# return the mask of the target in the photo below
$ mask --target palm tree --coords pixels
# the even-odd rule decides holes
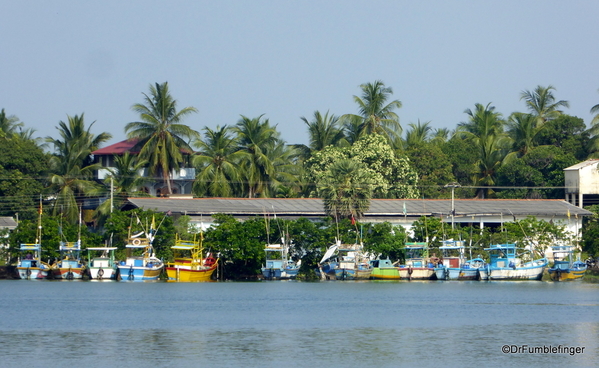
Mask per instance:
[[[495,107],[490,104],[484,105],[477,103],[474,111],[468,109],[464,112],[469,115],[469,121],[458,125],[458,135],[465,139],[471,139],[479,151],[479,157],[477,162],[478,170],[478,174],[473,180],[479,187],[477,190],[477,198],[485,198],[489,190],[485,187],[492,186],[495,182],[496,171],[500,167],[509,151],[508,147],[511,141],[503,131],[504,122],[501,114],[495,111]]]
[[[318,194],[322,198],[326,213],[337,220],[345,218],[349,219],[353,218],[358,220],[368,210],[372,196],[372,184],[370,179],[366,176],[362,166],[357,162],[350,159],[342,159],[332,164],[318,188]]]
[[[418,124],[410,123],[409,125],[410,129],[406,132],[405,147],[406,148],[428,142],[432,129],[433,128],[429,126],[430,122],[421,123],[419,119]]]
[[[521,156],[522,156],[529,152],[535,145],[536,138],[541,130],[543,129],[544,125],[537,126],[537,118],[533,115],[525,113],[519,113],[518,112],[511,114],[507,122],[508,128],[508,133],[513,141],[513,149]]]
[[[550,85],[547,87],[537,86],[534,91],[530,91],[526,90],[521,93],[521,100],[525,100],[527,107],[532,115],[537,116],[538,125],[542,125],[546,121],[554,119],[563,113],[560,108],[565,107],[569,108],[569,102],[564,100],[556,101],[552,91],[556,89]]]
[[[81,116],[68,116],[68,124],[60,120],[58,128],[61,139],[46,138],[47,142],[53,144],[55,152],[50,161],[50,167],[55,174],[51,176],[51,185],[50,189],[56,198],[54,202],[53,211],[54,215],[61,213],[67,220],[72,222],[76,221],[82,201],[82,197],[100,195],[102,190],[101,186],[92,180],[94,172],[101,168],[101,164],[92,164],[91,152],[99,148],[99,145],[111,138],[111,134],[105,132],[98,135],[91,134],[90,130],[94,123],[92,123],[86,130],[83,113]]]
[[[393,92],[391,87],[386,87],[382,81],[376,81],[373,83],[368,83],[360,85],[362,92],[362,97],[354,96],[354,100],[358,105],[360,115],[362,119],[361,134],[382,134],[390,139],[401,133],[401,128],[398,115],[393,111],[402,107],[402,103],[397,99],[387,103]],[[350,116],[345,115],[344,119]]]
[[[236,139],[231,137],[232,129],[226,125],[222,127],[218,126],[213,130],[208,127],[204,128],[204,139],[197,139],[194,144],[198,151],[193,158],[193,165],[197,168],[198,172],[193,185],[193,190],[196,195],[202,196],[229,197],[234,193],[234,188],[239,186],[240,179],[241,175],[239,165],[242,155],[241,151],[237,151],[236,143]]]
[[[170,176],[173,169],[178,169],[183,161],[182,151],[193,152],[186,139],[196,138],[200,134],[188,126],[180,123],[184,117],[198,111],[193,107],[186,107],[178,111],[176,106],[177,102],[169,92],[168,81],[161,84],[150,85],[150,95],[143,93],[145,102],[133,105],[131,109],[140,114],[141,121],[127,123],[125,130],[129,139],[135,139],[139,141],[133,149],[139,149],[139,157],[148,162],[150,175],[161,173],[168,190],[168,194],[172,193]]]
[[[327,111],[324,116],[319,111],[315,111],[313,120],[309,121],[305,117],[301,117],[301,120],[308,126],[309,140],[309,146],[301,145],[295,145],[296,149],[300,150],[303,157],[305,158],[309,158],[312,151],[319,151],[330,145],[337,145],[344,137],[343,129],[340,125],[338,116],[332,115]]]
[[[245,185],[247,194],[249,198],[253,198],[257,196],[269,197],[269,183],[274,178],[275,170],[273,163],[268,154],[269,149],[272,149],[279,139],[278,133],[275,128],[270,126],[268,119],[262,120],[262,115],[256,118],[251,119],[242,115],[234,129],[238,138],[238,150],[244,154],[241,160],[241,170],[245,175]]]
[[[13,115],[7,116],[4,107],[0,112],[0,136],[2,136],[10,138],[16,133],[16,129],[25,125],[21,122],[19,122],[19,118]]]
[[[599,104],[596,104],[591,108],[590,112],[595,115],[592,120],[591,123],[592,126],[596,126],[599,122]]]

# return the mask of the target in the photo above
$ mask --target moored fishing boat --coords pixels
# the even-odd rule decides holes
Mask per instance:
[[[214,272],[217,268],[218,260],[208,253],[204,259],[203,253],[204,251],[202,233],[200,233],[197,239],[189,240],[182,240],[177,236],[175,243],[171,248],[174,252],[174,262],[168,263],[165,268],[167,273],[167,276],[170,281],[193,282],[200,281],[210,281]]]
[[[438,262],[435,268],[435,273],[438,280],[458,280],[462,266],[464,263],[464,251],[465,249],[463,241],[450,240],[442,241],[442,245],[439,247],[442,257]]]
[[[40,244],[21,244],[19,249],[21,253],[17,266],[18,275],[20,279],[44,279],[48,277],[51,267],[46,263],[41,260],[41,253],[42,249]]]
[[[328,248],[318,264],[318,266],[315,270],[316,275],[323,280],[328,279],[336,279],[335,273],[335,269],[338,263],[337,256],[337,250],[341,244],[341,242],[336,240],[336,242]]]
[[[117,271],[114,252],[118,247],[91,247],[86,249],[88,252],[88,268],[90,279],[95,280],[112,279],[116,278]]]
[[[36,236],[35,243],[31,244],[20,244],[20,254],[17,266],[17,272],[20,279],[43,279],[47,278],[51,270],[51,266],[41,260],[41,256],[42,248],[41,244],[42,228],[42,208],[41,197],[40,200],[40,204],[38,212],[38,225],[36,231]]]
[[[293,261],[289,256],[289,247],[284,238],[281,244],[267,244],[265,248],[265,264],[261,269],[263,277],[270,280],[281,279],[295,279],[299,271],[301,264],[301,259],[297,262]]]
[[[401,279],[414,280],[428,280],[435,279],[436,275],[435,274],[434,266],[429,259],[429,250],[427,242],[416,242],[414,243],[406,243],[404,250],[406,253],[405,264],[399,265],[399,272]]]
[[[488,280],[507,280],[511,279],[530,280],[541,280],[544,270],[548,263],[547,259],[543,257],[537,259],[533,259],[534,250],[530,249],[522,249],[529,261],[523,261],[522,255],[517,255],[518,249],[514,243],[507,243],[505,244],[496,244],[484,249],[490,254],[490,262],[487,268],[488,276]]]
[[[397,280],[401,279],[399,272],[399,268],[389,259],[378,259],[370,261],[372,268],[371,278],[381,280]]]
[[[556,245],[551,248],[553,253],[554,263],[552,267],[547,270],[552,281],[563,281],[581,279],[583,278],[587,269],[587,264],[579,260],[574,261],[573,253],[575,249],[571,246],[561,245]]]
[[[334,269],[335,275],[337,280],[366,280],[371,278],[372,268],[368,259],[363,252],[363,243],[347,244],[343,244],[339,243],[339,247],[337,249],[339,256],[338,263]]]
[[[74,242],[60,242],[59,250],[60,254],[60,258],[56,263],[52,265],[52,274],[55,279],[62,279],[69,280],[82,278],[85,272],[85,266],[82,261],[80,256],[81,250],[81,240]]]
[[[155,237],[157,231],[153,217],[150,228],[132,236],[130,235],[125,246],[127,253],[126,259],[118,263],[117,267],[119,276],[121,281],[134,281],[157,280],[162,272],[165,264],[160,259],[156,257],[152,243]],[[138,223],[142,222],[138,218]]]
[[[460,269],[458,280],[488,280],[487,264],[485,260],[481,258],[474,258],[464,262],[464,263]]]
[[[117,266],[121,281],[133,281],[156,280],[158,279],[163,269],[163,262],[155,256],[154,250],[150,241],[146,238],[130,238],[128,243],[125,247],[127,251],[127,256],[125,260],[120,262]]]

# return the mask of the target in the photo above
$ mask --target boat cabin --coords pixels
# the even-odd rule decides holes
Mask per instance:
[[[507,243],[505,244],[496,244],[492,245],[488,248],[485,248],[485,251],[489,252],[490,258],[490,265],[493,267],[510,267],[514,268],[519,266],[520,260],[516,256],[516,243]]]
[[[34,268],[39,267],[39,263],[41,255],[41,244],[20,244],[20,250],[22,253],[21,259],[19,265],[24,268]]]
[[[442,266],[450,268],[459,268],[464,261],[464,241],[447,240],[442,242],[442,245],[438,248],[441,252],[442,258]]]
[[[427,242],[416,242],[414,243],[406,243],[405,248],[406,255],[405,257],[406,261],[406,265],[412,267],[430,267],[427,263],[429,256],[429,250]]]

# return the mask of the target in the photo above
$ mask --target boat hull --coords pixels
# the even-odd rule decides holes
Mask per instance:
[[[52,272],[54,279],[70,280],[75,279],[82,279],[82,278],[84,274],[85,270],[82,266],[78,268],[56,268],[52,270]]]
[[[435,274],[437,279],[440,280],[458,280],[459,278],[460,273],[461,269],[459,268],[447,267],[438,267],[436,268],[435,269]]]
[[[166,267],[167,276],[169,281],[190,282],[198,282],[211,281],[213,274],[217,267],[215,263],[212,267],[204,269],[194,270],[190,269],[189,267],[185,268],[185,266],[181,267],[175,266]]]
[[[488,280],[541,280],[542,278],[543,272],[547,264],[547,260],[540,260],[525,264],[519,267],[489,267],[488,272]]]
[[[119,274],[122,281],[135,281],[156,280],[159,278],[163,268],[162,267],[152,268],[143,267],[137,266],[138,267],[124,265],[126,266],[118,266]]]
[[[32,267],[29,268],[25,267],[17,267],[17,271],[20,279],[27,279],[31,280],[40,279],[45,279],[48,277],[49,273],[49,269],[44,268]]]
[[[400,267],[399,272],[401,279],[414,280],[431,280],[436,279],[436,276],[434,268],[414,267]]]
[[[295,279],[298,274],[299,268],[261,268],[262,274],[265,279],[273,280],[278,279]]]
[[[90,278],[94,280],[110,279],[114,279],[116,275],[116,271],[114,268],[104,267],[90,267],[89,270]]]
[[[389,280],[400,280],[401,278],[399,271],[399,268],[395,267],[386,267],[384,268],[380,267],[376,267],[372,269],[371,277],[372,279]]]
[[[335,276],[337,280],[367,280],[371,278],[372,269],[359,269],[343,268],[335,269]]]
[[[552,281],[568,281],[580,279],[584,277],[586,271],[586,267],[583,269],[549,269],[548,272]]]

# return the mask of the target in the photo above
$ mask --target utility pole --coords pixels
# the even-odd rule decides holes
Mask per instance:
[[[455,211],[454,194],[455,188],[458,188],[462,186],[458,183],[454,182],[447,184],[443,187],[450,188],[451,188],[451,226],[453,230],[455,228],[454,223]]]

